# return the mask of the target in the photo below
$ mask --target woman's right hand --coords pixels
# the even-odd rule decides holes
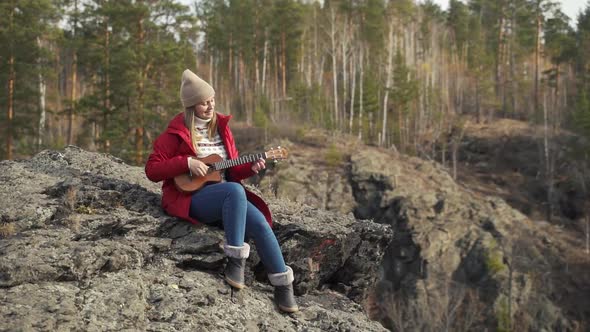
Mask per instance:
[[[192,174],[193,175],[200,176],[204,176],[207,174],[209,167],[204,163],[197,159],[191,158],[189,158],[189,168]]]

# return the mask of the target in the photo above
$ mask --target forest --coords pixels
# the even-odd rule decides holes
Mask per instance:
[[[451,0],[447,11],[430,1],[388,0],[199,0],[188,6],[174,0],[8,0],[0,2],[0,103],[2,107],[0,155],[2,159],[24,158],[46,148],[60,148],[71,143],[93,151],[107,152],[134,164],[142,164],[151,150],[151,144],[173,115],[182,111],[179,96],[180,74],[188,67],[216,88],[217,111],[233,115],[235,120],[276,133],[286,128],[320,128],[350,134],[364,143],[444,162],[450,151],[458,148],[465,119],[483,122],[505,117],[527,121],[543,128],[543,159],[549,176],[556,147],[552,139],[565,129],[590,138],[590,3],[572,22],[561,10],[559,2],[551,0]],[[588,145],[581,144],[572,158],[588,163]]]

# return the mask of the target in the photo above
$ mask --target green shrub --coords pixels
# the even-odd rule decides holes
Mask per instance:
[[[495,274],[504,270],[506,267],[503,262],[503,255],[501,251],[497,248],[497,244],[494,240],[490,245],[489,249],[485,252],[485,263],[488,270],[491,274]]]

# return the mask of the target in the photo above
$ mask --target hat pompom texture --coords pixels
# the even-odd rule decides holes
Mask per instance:
[[[198,76],[190,70],[186,69],[182,75],[182,80],[180,88],[180,97],[184,108],[192,106],[204,101],[210,97],[214,96],[215,92],[212,86]]]

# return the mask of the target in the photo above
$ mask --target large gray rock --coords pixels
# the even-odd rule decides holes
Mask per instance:
[[[501,198],[479,194],[455,182],[446,169],[437,163],[395,154],[390,150],[367,147],[348,147],[338,143],[345,158],[334,174],[343,174],[339,181],[348,184],[354,200],[350,205],[356,218],[365,219],[392,226],[395,238],[386,249],[382,267],[382,278],[375,289],[364,295],[370,315],[392,330],[418,330],[425,331],[523,328],[538,331],[584,329],[584,321],[590,314],[590,266],[581,253],[582,241],[550,224],[535,222],[510,206]],[[324,185],[301,171],[300,161],[284,164],[273,170],[263,182],[280,189],[285,179],[291,193],[307,192],[304,188]],[[310,149],[316,157],[326,155],[331,147],[330,139]],[[283,174],[301,174],[299,188]],[[275,189],[276,197],[300,200],[293,194],[285,195]],[[308,147],[294,143],[290,150],[303,151]],[[297,152],[308,157],[312,153]]]
[[[287,159],[269,167],[264,176],[258,181],[254,181],[265,195],[278,197],[283,201],[287,200],[332,211],[336,211],[345,214],[352,212],[356,206],[346,169],[342,167],[345,163],[348,154],[341,151],[339,147],[329,144],[330,140],[326,137],[307,137],[317,132],[311,131],[305,137],[306,142],[316,142],[312,145],[298,146],[286,140],[274,144],[286,147],[290,154]]]
[[[272,288],[268,285],[255,251],[248,263],[247,289],[233,293],[220,276],[225,260],[221,247],[223,236],[222,230],[204,226],[198,227],[165,215],[160,208],[160,188],[146,179],[141,168],[128,166],[112,156],[84,151],[73,146],[61,151],[44,151],[29,160],[0,162],[0,217],[2,229],[0,241],[0,331],[53,331],[58,330],[87,331],[120,330],[183,331],[205,330],[220,331],[384,331],[380,323],[368,320],[363,304],[379,276],[379,263],[392,236],[391,227],[356,220],[353,216],[340,215],[288,202],[270,201],[275,216],[276,232],[280,239],[287,262],[294,267],[300,312],[292,315],[284,315],[277,311],[272,301]]]

